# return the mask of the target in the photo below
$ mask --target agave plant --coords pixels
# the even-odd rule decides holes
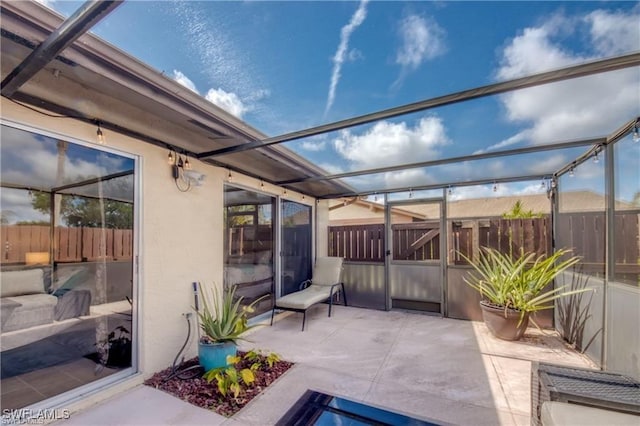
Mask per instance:
[[[225,291],[221,301],[217,292],[213,288],[203,292],[203,287],[199,284],[199,290],[203,304],[203,309],[197,312],[200,322],[201,329],[206,340],[212,343],[235,342],[242,339],[241,335],[251,329],[255,328],[258,325],[249,325],[247,315],[253,311],[256,304],[262,300],[262,298],[258,299],[246,307],[242,305],[243,297],[235,298],[235,286]]]
[[[562,248],[549,256],[543,255],[536,257],[535,253],[522,253],[518,258],[513,258],[494,249],[483,247],[478,261],[474,262],[462,255],[473,267],[474,271],[464,278],[465,282],[479,292],[489,303],[504,308],[505,316],[508,309],[520,311],[520,322],[530,313],[552,308],[555,299],[590,290],[584,289],[565,291],[565,286],[549,289],[545,289],[557,276],[580,261],[580,257],[574,256],[561,260],[571,252]]]

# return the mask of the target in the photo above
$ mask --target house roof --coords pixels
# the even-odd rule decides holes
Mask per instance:
[[[452,201],[447,204],[447,217],[451,219],[486,217],[494,217],[501,216],[506,212],[510,211],[515,203],[520,200],[525,210],[530,210],[535,213],[550,214],[551,204],[546,194],[532,194],[528,195],[519,195],[470,199]],[[605,207],[605,199],[603,195],[590,191],[569,191],[561,193],[560,199],[560,213],[567,212],[584,212],[603,211]],[[403,205],[402,209],[396,207],[392,210],[397,214],[404,215],[408,218],[422,220],[440,217],[440,208],[438,204],[417,204]],[[383,204],[358,199],[353,205],[376,213],[383,218],[385,208]],[[345,218],[343,213],[340,218],[341,222],[357,223],[358,217],[358,210],[351,208],[350,218]],[[616,209],[621,210],[637,209],[638,207],[624,201],[616,201]],[[331,221],[331,212],[343,205],[342,201],[333,203],[329,213]]]
[[[265,135],[168,77],[92,34],[86,32],[57,56],[10,96],[12,100],[88,122],[99,123],[107,135],[109,131],[119,132],[194,157],[209,151],[265,139]],[[64,21],[61,16],[36,2],[1,2],[2,54],[1,72],[3,80],[33,52]],[[325,171],[283,146],[272,146],[251,151],[236,153],[212,159],[200,158],[205,162],[237,171],[271,182],[287,179],[297,179],[312,175],[323,175]],[[324,181],[295,186],[299,191],[313,196],[352,189],[339,181]]]

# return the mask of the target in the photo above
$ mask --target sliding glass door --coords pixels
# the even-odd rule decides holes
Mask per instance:
[[[281,279],[282,285],[281,294],[285,295],[298,290],[300,283],[311,277],[312,249],[311,207],[291,201],[283,200],[281,204],[281,216],[282,266]]]
[[[249,304],[259,299],[252,316],[266,312],[272,308],[275,295],[274,264],[275,235],[274,228],[275,198],[267,195],[227,185],[225,189],[225,226],[224,285],[226,289],[236,285],[236,297],[243,297],[244,304]]]
[[[135,162],[132,158],[3,124],[1,138],[1,251],[0,269],[1,289],[1,405],[3,409],[20,409],[121,372],[132,372],[132,356],[135,339],[133,311],[134,203]]]

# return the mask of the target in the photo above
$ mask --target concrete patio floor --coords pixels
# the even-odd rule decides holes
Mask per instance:
[[[501,341],[491,336],[482,323],[448,319],[427,315],[395,311],[385,312],[338,306],[331,318],[327,318],[327,306],[318,306],[308,313],[306,330],[301,333],[301,315],[290,313],[281,315],[272,327],[261,327],[249,336],[250,342],[241,343],[241,349],[256,348],[275,352],[297,364],[265,391],[230,419],[190,405],[155,389],[139,386],[72,416],[64,425],[186,425],[199,424],[222,425],[273,425],[307,389],[316,390],[419,418],[443,423],[485,425],[530,425],[530,362],[536,360],[566,365],[593,367],[586,358],[570,350],[556,337],[530,328],[522,341],[516,342]]]

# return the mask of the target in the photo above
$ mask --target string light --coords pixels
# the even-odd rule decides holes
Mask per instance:
[[[568,175],[570,176],[568,177],[574,177],[575,175],[574,166],[572,166],[569,171]]]
[[[450,186],[448,189],[448,195],[452,195],[453,193],[453,188]]]
[[[596,151],[593,158],[593,162],[594,164],[598,164],[599,162],[599,158],[598,151]]]
[[[497,183],[494,183],[493,187],[493,191],[494,193],[497,192],[498,188],[498,187]]]
[[[191,164],[190,163],[189,158],[185,156],[184,169],[187,170],[191,170],[192,168]]]
[[[228,182],[232,182],[233,178],[231,171],[232,170],[228,170],[227,180]]]
[[[174,165],[174,161],[175,161],[174,155],[172,150],[170,150],[168,154],[168,164],[170,165]]]
[[[413,193],[411,187],[409,190],[409,198],[411,199],[413,197]]]
[[[283,195],[286,196],[287,194],[287,190],[285,187],[283,190]]]
[[[264,185],[265,186],[263,181],[261,179],[260,181],[260,188],[263,189],[264,189]]]
[[[636,142],[640,141],[640,132],[638,128],[638,124],[634,125],[634,128],[632,136],[633,141]]]
[[[103,145],[105,144],[105,140],[103,132],[100,126],[100,122],[98,120],[97,125],[97,133],[96,131],[97,136],[97,140],[98,144]]]
[[[377,193],[374,193],[374,202],[377,202],[378,200],[378,198]]]

